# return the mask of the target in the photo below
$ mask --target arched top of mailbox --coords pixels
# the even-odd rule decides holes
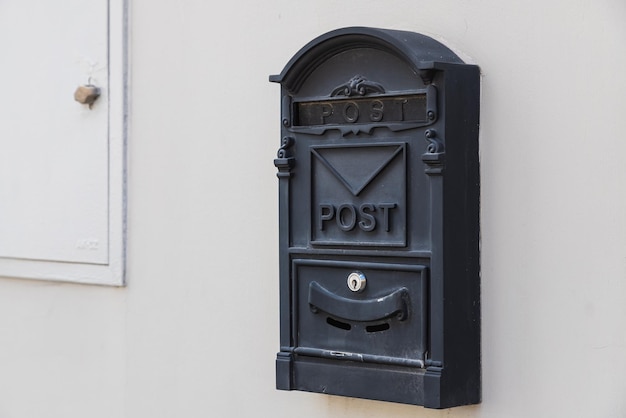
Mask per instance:
[[[442,44],[427,36],[412,32],[364,27],[349,27],[331,31],[316,38],[299,50],[291,59],[280,74],[270,76],[270,81],[280,83],[290,91],[297,91],[305,79],[320,65],[335,55],[354,48],[371,48],[378,49],[396,56],[403,61],[417,73],[435,68],[437,63],[464,63],[461,59],[448,48]]]

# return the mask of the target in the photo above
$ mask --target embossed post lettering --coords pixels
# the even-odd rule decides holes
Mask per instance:
[[[319,207],[320,221],[319,226],[320,230],[324,230],[324,221],[332,220],[335,214],[335,210],[333,206],[332,205],[324,204],[320,204]]]
[[[362,219],[359,223],[359,227],[364,231],[369,232],[375,229],[376,225],[376,218],[371,214],[366,212],[373,212],[376,210],[374,205],[366,203],[361,205],[359,212],[361,215]]]
[[[384,96],[376,98],[357,98],[302,102],[295,103],[295,126],[301,126],[332,125],[374,123],[378,124],[385,123],[411,122],[416,123],[429,123],[426,106],[427,98],[426,94],[417,93],[412,95],[394,96]]]
[[[342,204],[337,207],[331,204],[320,204],[318,212],[319,214],[319,229],[324,230],[325,222],[335,220],[336,224],[342,231],[347,232],[352,231],[357,225],[362,230],[366,232],[374,231],[379,223],[385,232],[391,231],[391,210],[397,208],[397,203],[381,203],[379,204],[365,203],[357,207],[351,203]],[[376,213],[380,213],[377,219]]]
[[[333,108],[331,105],[327,104],[323,104],[321,107],[321,124],[325,124],[326,120],[325,119],[333,114]]]
[[[383,203],[378,206],[381,210],[382,208],[383,216],[383,229],[387,232],[391,231],[390,230],[390,210],[395,208],[397,204],[393,203]]]
[[[382,101],[378,100],[371,101],[371,105],[370,120],[374,122],[379,122],[383,119],[383,115],[384,105]]]
[[[354,123],[358,120],[359,116],[359,109],[357,104],[353,102],[347,102],[344,107],[343,110],[343,116],[345,121],[349,123]]]
[[[356,210],[354,206],[350,204],[343,204],[337,209],[337,213],[336,220],[338,227],[344,231],[350,231],[354,228],[356,224],[357,218]],[[346,217],[346,209],[349,214]]]
[[[400,103],[400,121],[404,121],[405,119],[405,106],[408,102],[409,101],[405,99],[402,99],[398,100]]]

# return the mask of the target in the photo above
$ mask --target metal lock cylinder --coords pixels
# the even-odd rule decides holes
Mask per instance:
[[[350,290],[354,292],[361,292],[365,289],[366,283],[366,277],[361,271],[356,271],[349,274],[347,278],[347,285]]]

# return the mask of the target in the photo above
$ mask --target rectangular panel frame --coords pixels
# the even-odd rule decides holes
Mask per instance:
[[[109,171],[108,182],[108,260],[104,264],[8,258],[0,258],[0,277],[33,279],[117,286],[123,286],[125,282],[126,226],[126,149],[128,129],[128,79],[129,75],[128,60],[128,0],[108,0],[108,97],[108,167]]]

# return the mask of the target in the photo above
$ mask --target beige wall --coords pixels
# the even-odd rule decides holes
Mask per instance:
[[[127,288],[114,288],[8,279],[0,279],[0,418],[277,417],[328,418],[397,417],[626,417],[626,25],[626,3],[620,0],[502,1],[301,1],[287,0],[211,2],[199,0],[163,1],[131,0],[131,127],[129,139]],[[279,86],[267,82],[303,44],[328,30],[353,25],[415,30],[435,37],[481,67],[483,75],[481,112],[483,404],[440,411],[388,403],[274,390],[274,360],[278,345],[277,222],[277,183],[272,162],[279,144]]]

